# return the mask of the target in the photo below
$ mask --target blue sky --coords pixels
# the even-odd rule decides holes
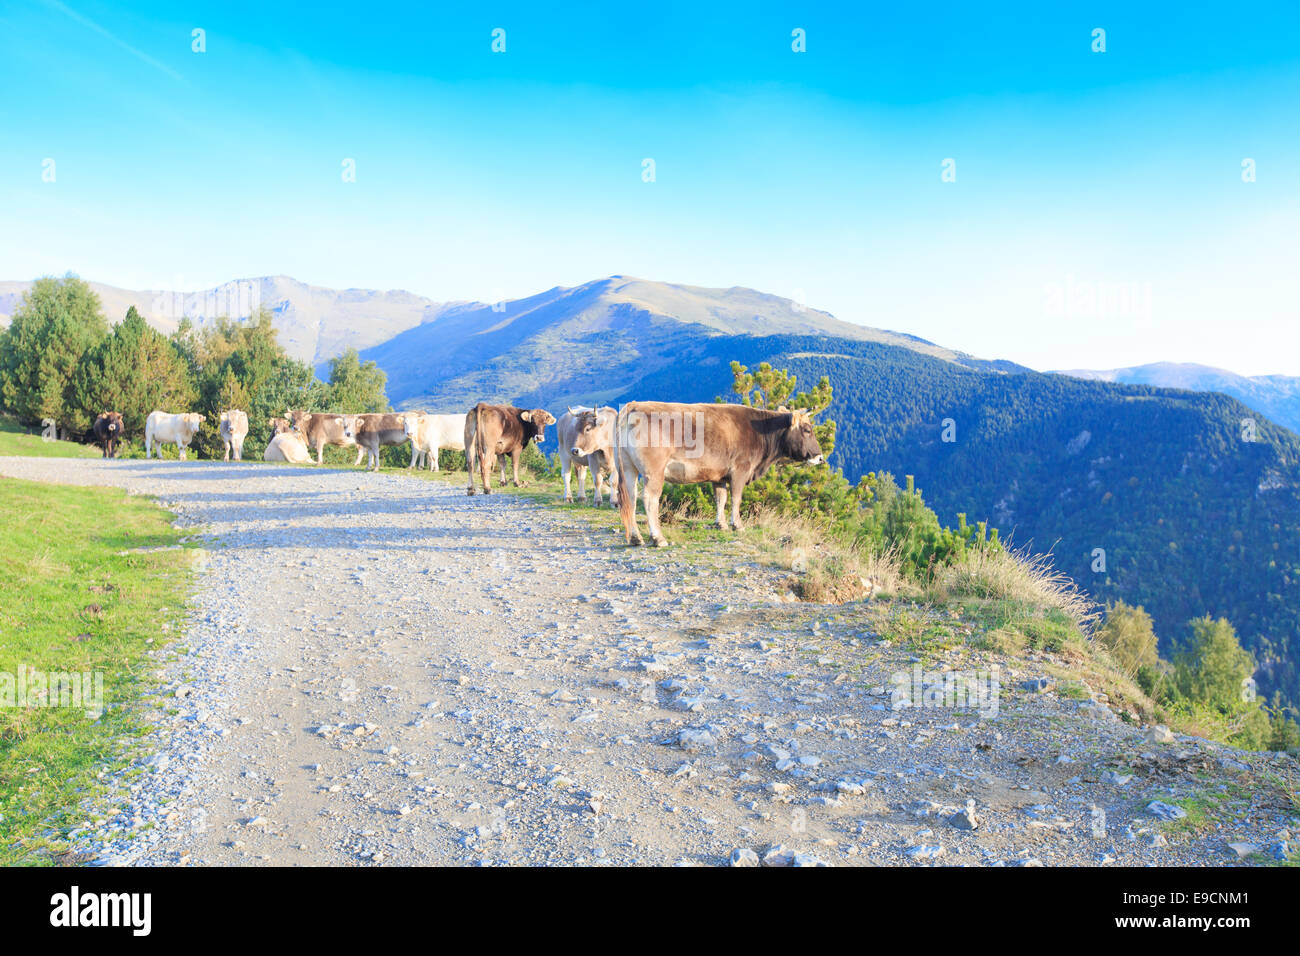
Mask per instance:
[[[1022,4],[993,14],[970,5],[808,6],[801,4],[596,4],[553,11],[531,4],[440,5],[45,2],[0,5],[0,279],[68,272],[130,288],[200,288],[238,277],[282,273],[330,287],[404,288],[439,299],[514,297],[615,273],[708,286],[744,285],[797,298],[848,320],[907,331],[958,349],[1042,368],[1119,366],[1159,360],[1206,362],[1245,373],[1300,373],[1300,16],[1294,3],[1260,3],[1238,11],[1204,3],[1138,11],[1129,3]],[[791,51],[792,29],[806,30],[807,52]],[[206,30],[206,53],[192,53],[192,29]],[[506,52],[492,53],[492,29],[505,29]],[[1092,52],[1094,28],[1106,29],[1106,53]],[[356,182],[342,182],[343,160],[356,160]],[[1242,182],[1242,160],[1255,160],[1256,182]],[[942,161],[955,159],[956,181],[942,182]],[[55,182],[41,181],[44,159],[55,160]],[[655,182],[642,181],[643,159],[655,160]]]

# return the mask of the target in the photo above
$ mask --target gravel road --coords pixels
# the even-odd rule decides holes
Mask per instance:
[[[244,464],[0,458],[0,475],[69,484],[112,485],[155,497],[207,540],[186,635],[158,658],[158,691],[145,700],[153,731],[141,741],[137,772],[122,775],[73,840],[88,861],[136,865],[678,864],[931,864],[1018,865],[1262,862],[1289,849],[1298,813],[1268,781],[1297,779],[1294,758],[1245,753],[1189,737],[1158,744],[1099,705],[1021,688],[1034,663],[1005,661],[998,713],[891,705],[890,678],[918,661],[871,632],[869,607],[782,604],[777,571],[738,561],[725,539],[701,549],[656,551],[625,548],[615,515],[597,525],[510,494],[466,497],[463,488],[397,474]],[[1223,810],[1208,827],[1177,816],[1179,798],[1208,801]]]

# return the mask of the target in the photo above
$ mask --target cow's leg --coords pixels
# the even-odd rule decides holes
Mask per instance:
[[[439,446],[435,444],[426,450],[426,461],[428,470],[436,472],[440,471],[439,464]]]
[[[354,467],[361,465],[362,461],[366,454],[366,447],[358,444],[358,451],[356,459],[354,462]]]
[[[589,458],[589,468],[592,474],[594,487],[593,492],[593,505],[598,508],[602,506],[604,497],[605,488],[603,471],[598,464],[592,465]]]
[[[236,446],[235,451],[235,457],[236,461],[242,461],[242,454],[243,442],[242,438]]]
[[[725,531],[729,529],[725,515],[725,508],[727,496],[727,486],[721,482],[716,482],[714,486],[716,513],[716,523],[719,528]]]
[[[561,450],[561,468],[564,492],[563,499],[566,502],[572,502],[571,481],[573,464],[568,453]]]
[[[495,453],[489,449],[485,449],[480,456],[479,463],[481,482],[484,494],[490,494],[491,488],[491,478],[492,472],[496,466]]]
[[[186,456],[187,446],[177,442],[178,456],[178,461],[186,461]]]
[[[579,494],[579,498],[585,505],[587,501],[586,485],[588,468],[586,464],[580,461],[575,466],[578,474]]]
[[[521,487],[523,483],[521,482],[519,472],[519,465],[523,450],[522,447],[512,452],[513,466],[513,482],[515,487]]]
[[[152,433],[146,430],[146,460],[151,459],[152,441]]]
[[[230,460],[231,450],[231,444],[229,441],[223,440],[223,461],[227,462]]]
[[[740,506],[746,482],[744,478],[733,475],[730,481],[732,502],[731,501],[732,525],[737,532],[744,530],[740,515]]]
[[[656,476],[648,473],[645,477],[644,500],[648,528],[652,542],[657,547],[667,546],[667,542],[660,528],[659,515],[660,499],[664,482],[663,475]]]

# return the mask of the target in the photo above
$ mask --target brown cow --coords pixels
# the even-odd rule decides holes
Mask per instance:
[[[530,440],[543,441],[545,426],[556,423],[554,416],[542,409],[526,410],[511,406],[495,405],[480,402],[466,415],[465,430],[465,446],[469,479],[468,494],[475,494],[474,474],[477,461],[484,494],[490,494],[490,475],[497,456],[511,455],[513,461],[514,485],[520,487],[519,470],[520,456]],[[503,460],[502,484],[505,481]]]
[[[679,484],[710,482],[714,487],[718,527],[728,529],[724,511],[729,486],[732,498],[731,519],[736,529],[741,530],[739,508],[744,488],[751,481],[762,476],[776,462],[786,460],[819,464],[824,460],[808,411],[768,411],[735,404],[689,404],[638,402],[621,407],[615,427],[615,440],[620,476],[620,512],[628,543],[644,544],[635,519],[636,483],[641,475],[645,477],[644,502],[651,539],[657,547],[667,544],[659,525],[659,503],[664,481]]]
[[[306,446],[316,450],[316,463],[321,465],[324,445],[349,446],[357,445],[356,437],[346,416],[324,413],[311,413],[300,410],[290,410],[286,414],[292,429],[297,432]]]
[[[96,419],[92,427],[94,439],[102,448],[102,457],[115,458],[123,433],[123,423],[121,413],[107,411],[100,414]]]
[[[269,425],[272,439],[277,435],[292,431],[293,427],[287,418],[274,417],[269,419]]]
[[[354,464],[360,464],[363,456],[369,454],[369,469],[377,471],[379,467],[379,451],[381,447],[402,444],[408,440],[405,415],[396,413],[367,413],[351,416],[356,421],[355,436],[359,448],[357,460]]]

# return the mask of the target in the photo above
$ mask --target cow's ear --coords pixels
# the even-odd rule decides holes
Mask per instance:
[[[344,419],[340,417],[341,418],[336,418],[336,424],[340,425],[341,426],[345,424]]]
[[[789,413],[790,409],[785,405],[781,405],[775,410],[779,413]]]
[[[528,411],[524,411],[520,413],[521,420],[532,423],[532,413]]]

